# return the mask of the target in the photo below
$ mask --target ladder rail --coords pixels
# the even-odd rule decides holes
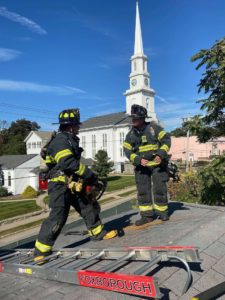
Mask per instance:
[[[188,290],[192,280],[192,274],[189,266],[187,262],[183,259],[179,257],[174,256],[170,256],[172,257],[169,257],[169,259],[176,260],[182,263],[184,266],[187,272],[187,277],[186,282],[183,289],[182,295],[185,294]]]

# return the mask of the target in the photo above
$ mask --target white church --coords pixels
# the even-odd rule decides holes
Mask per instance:
[[[129,117],[132,104],[138,104],[143,106],[148,110],[148,115],[152,120],[157,121],[154,104],[154,98],[155,92],[150,86],[150,76],[147,64],[148,58],[144,53],[141,27],[138,2],[137,0],[136,7],[136,16],[135,37],[134,54],[131,58],[131,72],[129,78],[129,89],[124,94],[126,98],[126,111],[90,118],[83,122],[79,134],[81,147],[85,150],[82,154],[85,159],[89,158],[94,159],[96,153],[101,149],[107,151],[109,157],[114,163],[115,172],[123,172],[125,163],[127,160],[123,151],[123,143],[130,128],[131,121]],[[43,142],[39,132],[31,132],[25,140],[27,147],[27,154],[40,154],[40,143],[44,146],[44,139]],[[51,132],[46,132],[44,136],[46,140],[46,134],[51,136]],[[35,144],[35,138],[37,138],[36,145]]]

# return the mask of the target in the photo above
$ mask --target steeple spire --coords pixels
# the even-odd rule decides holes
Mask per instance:
[[[147,110],[149,117],[156,121],[157,121],[156,112],[155,114],[154,97],[155,93],[150,84],[150,75],[148,71],[148,65],[147,67],[148,57],[144,54],[141,27],[139,11],[139,5],[138,0],[136,0],[136,18],[135,37],[134,54],[131,58],[131,72],[129,78],[130,85],[129,89],[125,92],[126,100],[126,110],[127,114],[130,114],[132,105],[136,104],[144,106]]]
[[[142,35],[140,19],[139,10],[138,0],[136,0],[136,21],[135,36],[135,40],[134,55],[142,55],[144,54],[143,47]]]

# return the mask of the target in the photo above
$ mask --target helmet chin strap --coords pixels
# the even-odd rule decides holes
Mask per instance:
[[[69,133],[73,134],[73,128],[71,126],[69,129]]]
[[[75,136],[74,131],[73,133],[73,128],[71,127],[69,127],[67,131],[67,132],[73,136]]]

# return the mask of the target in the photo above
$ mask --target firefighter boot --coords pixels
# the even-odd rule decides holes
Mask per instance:
[[[117,235],[117,230],[112,230],[107,232],[104,228],[99,234],[95,236],[91,236],[91,240],[96,241],[104,240],[107,239],[111,239],[117,236],[118,234]]]
[[[37,261],[43,259],[43,258],[52,254],[52,251],[45,252],[41,252],[39,249],[35,248],[33,255],[34,259],[34,261]]]
[[[141,216],[141,218],[135,222],[136,227],[137,226],[141,226],[148,223],[153,222],[154,219],[151,217]]]

